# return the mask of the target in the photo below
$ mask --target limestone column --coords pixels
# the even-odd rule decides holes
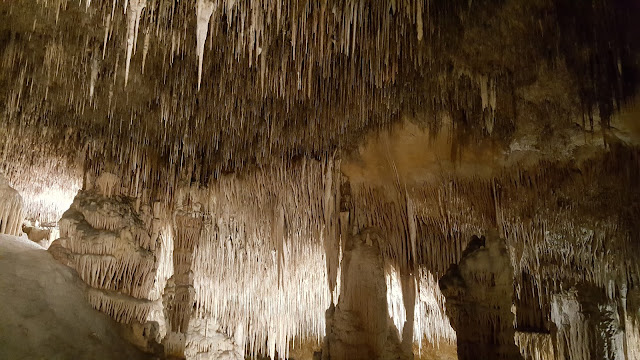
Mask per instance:
[[[194,249],[200,238],[203,226],[203,218],[198,208],[193,211],[180,211],[175,215],[174,226],[174,245],[173,258],[174,274],[168,283],[163,296],[163,301],[167,318],[169,323],[169,329],[166,337],[163,342],[165,346],[165,354],[172,356],[184,356],[188,330],[194,307],[195,291],[193,285],[193,270],[192,266]]]

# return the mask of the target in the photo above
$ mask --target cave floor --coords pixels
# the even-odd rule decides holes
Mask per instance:
[[[52,256],[43,248],[27,239],[4,235],[0,235],[0,359],[142,359],[147,357],[120,337],[117,324],[107,316],[93,309],[83,296],[84,285],[72,270],[54,260]]]

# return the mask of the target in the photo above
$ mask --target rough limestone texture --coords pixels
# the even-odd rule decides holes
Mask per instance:
[[[24,216],[23,209],[23,199],[17,191],[9,186],[7,179],[0,173],[0,234],[5,234],[19,236],[22,231],[21,227]]]
[[[504,241],[489,237],[489,239],[474,237],[467,247],[459,264],[451,266],[447,272],[440,280],[440,287],[447,300],[446,309],[452,325],[457,333],[458,356],[460,360],[473,359],[522,359],[514,340],[514,335],[512,306],[513,302],[513,271]]]
[[[164,207],[158,202],[148,205],[142,204],[139,198],[130,196],[117,177],[105,172],[96,177],[94,181],[90,179],[83,190],[78,193],[70,209],[65,212],[60,222],[61,238],[53,242],[48,250],[57,260],[77,271],[83,281],[88,285],[87,296],[93,306],[123,324],[123,333],[127,340],[145,351],[156,355],[192,359],[242,359],[241,351],[215,321],[201,320],[194,312],[194,296],[192,260],[194,256],[194,246],[198,243],[203,223],[202,214],[197,207],[175,213],[172,219],[166,215]]]
[[[94,308],[108,314],[120,323],[142,325],[148,341],[134,341],[143,348],[152,348],[151,339],[158,336],[159,331],[163,324],[146,324],[149,314],[159,300],[159,292],[155,291],[160,246],[157,237],[153,233],[152,215],[142,215],[152,211],[147,207],[140,209],[140,205],[123,191],[117,178],[111,174],[104,173],[93,181],[88,181],[84,190],[79,192],[70,208],[64,214],[59,222],[61,238],[53,242],[49,249],[50,253],[58,260],[76,270],[80,277],[89,287],[87,297]]]
[[[626,342],[624,320],[620,318],[622,313],[618,302],[608,299],[602,291],[592,286],[581,286],[553,296],[551,304],[551,319],[555,326],[553,333],[555,340],[557,358],[567,358],[580,360],[593,359],[621,360],[638,358],[633,354],[625,355]]]
[[[389,316],[386,295],[387,290],[382,258],[379,244],[383,241],[379,234],[372,229],[363,230],[359,235],[347,239],[342,266],[341,290],[337,306],[331,306],[327,313],[327,334],[321,358],[334,360],[369,359],[408,359],[414,356],[410,353],[404,353],[401,347],[398,331],[393,324]]]
[[[0,235],[0,338],[0,359],[98,359],[102,360],[123,359],[143,359],[148,358],[120,336],[117,323],[105,315],[93,309],[85,298],[85,285],[72,270],[54,260],[47,251],[24,237]]]
[[[55,241],[56,245],[64,248],[70,252],[70,264],[92,289],[89,294],[92,304],[97,308],[111,315],[120,322],[129,323],[133,321],[144,322],[151,306],[149,296],[153,286],[156,268],[155,257],[148,242],[149,235],[134,210],[131,201],[124,197],[105,197],[93,191],[82,191],[77,195],[71,208],[65,213],[60,221],[61,238]]]

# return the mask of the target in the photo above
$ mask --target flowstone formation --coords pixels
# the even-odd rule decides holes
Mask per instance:
[[[143,222],[140,212],[136,211],[135,200],[121,193],[119,179],[108,173],[98,178],[95,182],[77,195],[70,209],[65,212],[60,221],[61,238],[55,241],[49,249],[55,256],[75,269],[83,280],[91,287],[88,297],[93,307],[110,315],[119,322],[128,323],[136,321],[142,323],[146,321],[154,301],[158,301],[163,289],[153,289],[158,283],[156,276],[159,265],[156,253],[162,251],[162,244],[158,240],[158,234],[150,234],[151,224]]]

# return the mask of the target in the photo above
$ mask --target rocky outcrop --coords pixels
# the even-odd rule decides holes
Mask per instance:
[[[513,271],[504,241],[491,237],[489,239],[474,237],[467,247],[459,264],[451,266],[447,272],[440,280],[440,287],[447,300],[447,313],[457,334],[458,355],[460,360],[473,359],[521,359],[520,352],[514,341],[513,315]]]
[[[136,211],[134,199],[122,195],[113,189],[116,185],[109,182],[106,175],[98,179],[94,188],[81,191],[76,197],[70,209],[65,212],[59,223],[61,237],[52,244],[52,253],[57,257],[65,259],[91,288],[88,297],[94,307],[110,315],[118,321],[125,323],[145,323],[153,302],[158,300],[157,294],[152,294],[158,266],[156,255],[158,244],[152,243],[149,225],[143,222],[140,212]]]

